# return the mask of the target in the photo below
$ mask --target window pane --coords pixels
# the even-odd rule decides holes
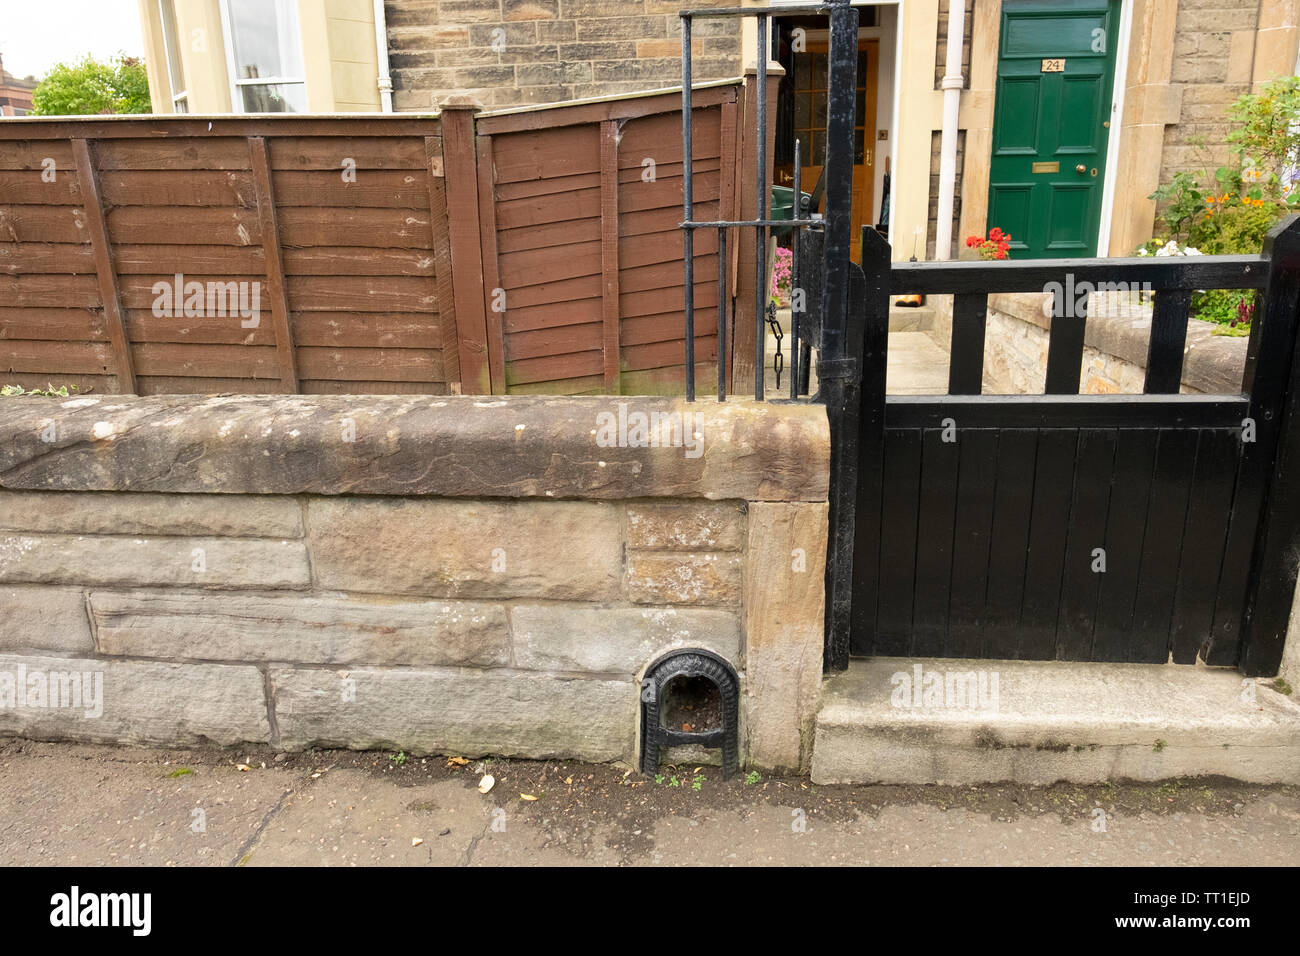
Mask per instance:
[[[239,86],[242,95],[244,112],[259,113],[306,112],[307,106],[305,84],[301,83],[292,84],[261,84]]]
[[[802,130],[809,128],[810,124],[810,97],[808,94],[798,93],[795,98],[795,129]]]
[[[827,54],[823,53],[816,53],[811,55],[812,65],[812,75],[810,85],[815,89],[825,90],[828,86],[827,73]]]
[[[813,94],[813,103],[812,126],[819,129],[825,129],[827,122],[828,109],[827,102],[827,94],[824,92],[818,92]]]
[[[159,9],[163,30],[164,47],[172,93],[174,96],[186,90],[174,9],[174,0],[159,0]]]
[[[859,89],[856,94],[855,107],[855,125],[863,125],[866,121],[866,111],[865,107],[866,93],[865,89]]]
[[[175,113],[189,113],[187,97],[179,97],[173,101],[173,109]]]
[[[854,140],[854,164],[860,165],[864,163],[865,149],[865,139],[863,130],[859,129],[855,131]]]
[[[857,83],[861,85],[865,85],[867,78],[869,63],[868,53],[865,49],[858,52],[857,75]]]
[[[232,39],[238,80],[265,77],[301,78],[304,74],[295,0],[229,0]]]

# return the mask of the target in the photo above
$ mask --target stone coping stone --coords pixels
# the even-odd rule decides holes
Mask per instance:
[[[824,407],[817,405],[643,397],[462,396],[175,396],[13,397],[0,401],[0,488],[77,491],[619,499],[654,497],[762,500],[827,500],[829,479],[829,429]],[[648,432],[637,428],[639,414],[658,417],[663,440],[651,448]]]
[[[1248,341],[1246,337],[1213,335],[1218,325],[1196,319],[1189,319],[1184,354],[1183,383],[1203,394],[1240,395]],[[1112,314],[1089,315],[1085,328],[1085,345],[1128,362],[1140,368],[1146,367],[1152,317],[1152,306],[1121,306]],[[1051,327],[1052,293],[997,293],[989,296],[988,308],[1047,330]]]

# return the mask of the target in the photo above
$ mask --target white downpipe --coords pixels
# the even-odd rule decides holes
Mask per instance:
[[[381,99],[381,111],[385,113],[393,113],[392,93],[393,87],[389,67],[389,60],[386,30],[386,18],[384,0],[373,0],[373,4],[378,70],[378,87]]]
[[[956,156],[958,136],[960,96],[965,82],[961,72],[964,29],[964,0],[949,0],[949,12],[945,70],[941,83],[943,94],[943,114],[941,136],[940,175],[937,214],[935,259],[946,260],[951,258],[953,209],[955,196]]]

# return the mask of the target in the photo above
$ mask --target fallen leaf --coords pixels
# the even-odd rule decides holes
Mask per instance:
[[[414,847],[421,845],[424,841],[420,838],[416,837],[417,838],[412,838],[411,846]]]
[[[236,766],[237,771],[246,772],[251,771],[252,768],[249,765],[241,763]]]
[[[482,777],[478,786],[478,790],[481,794],[485,794],[489,792],[495,784],[495,779],[492,775],[488,774]]]
[[[682,727],[683,731],[688,732],[692,732],[692,725],[689,723],[683,723]]]
[[[454,756],[448,758],[447,766],[463,766],[469,763],[468,759],[462,757]]]
[[[565,778],[565,784],[572,784],[572,777],[571,776]]]
[[[539,798],[534,795],[521,793],[520,796],[522,800],[529,801],[535,801]]]

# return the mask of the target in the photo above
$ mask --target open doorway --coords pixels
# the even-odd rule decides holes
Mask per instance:
[[[897,18],[895,6],[862,6],[859,10],[858,59],[853,155],[852,254],[855,260],[860,256],[861,226],[870,225],[888,231],[890,172],[887,167],[893,129],[894,30]],[[801,189],[812,193],[825,159],[826,99],[829,37],[825,17],[775,17],[773,33],[773,56],[785,70],[778,91],[774,154],[774,185],[790,187],[794,179],[794,142],[800,141]]]

